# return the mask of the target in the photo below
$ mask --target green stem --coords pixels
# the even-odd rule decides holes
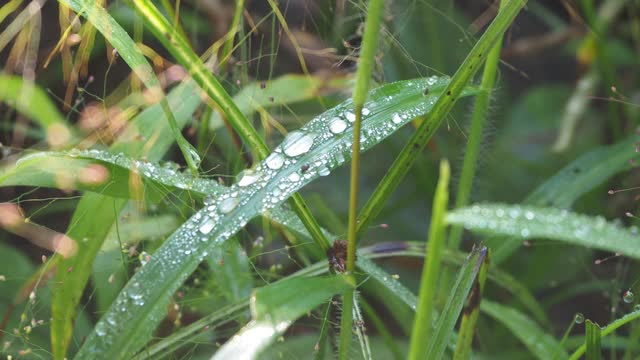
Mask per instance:
[[[448,202],[448,188],[450,171],[448,162],[445,160],[440,163],[440,175],[433,204],[433,209],[426,255],[426,259],[424,263],[419,293],[418,306],[415,317],[410,341],[409,356],[409,360],[415,360],[424,359],[431,334],[433,321],[432,317],[435,300],[435,292],[437,285],[441,267],[443,253],[445,245],[446,229],[445,218]]]
[[[422,122],[407,144],[398,156],[361,211],[358,224],[358,235],[362,235],[373,219],[377,216],[388,199],[400,183],[429,140],[445,119],[447,115],[456,102],[460,94],[482,63],[493,46],[501,37],[516,16],[526,3],[526,0],[510,0],[504,6],[503,10],[496,17],[484,34],[475,45],[457,71],[444,91],[445,95],[440,97],[432,109]]]
[[[468,136],[468,140],[463,162],[463,165],[455,201],[455,208],[459,208],[468,204],[471,190],[476,170],[476,166],[481,142],[491,95],[493,90],[500,57],[502,37],[496,43],[487,56],[483,71],[481,83],[481,92],[477,95],[471,119],[471,127]],[[457,249],[462,239],[463,227],[459,226],[453,226],[449,237],[448,248],[453,249]],[[506,3],[505,1],[501,1],[500,6],[500,12]]]
[[[351,274],[355,269],[355,255],[357,238],[358,182],[360,155],[360,143],[362,111],[366,98],[373,69],[374,57],[377,50],[378,39],[384,6],[384,0],[370,0],[368,8],[363,37],[361,54],[358,64],[353,100],[355,113],[355,121],[353,129],[352,157],[350,179],[349,214],[347,237],[348,244],[347,251],[346,271]],[[339,359],[348,359],[351,340],[353,297],[354,293],[352,289],[344,294],[341,326],[339,354]]]
[[[238,32],[238,28],[241,20],[245,5],[245,0],[237,0],[231,25],[228,33],[227,38],[220,57],[220,68],[223,69],[231,54],[236,33]]]

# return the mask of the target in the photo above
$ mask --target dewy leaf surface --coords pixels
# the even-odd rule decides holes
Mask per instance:
[[[252,218],[279,205],[295,192],[317,177],[329,175],[330,171],[345,162],[350,154],[352,134],[349,130],[355,117],[352,111],[352,101],[348,101],[320,115],[299,130],[291,132],[277,148],[261,163],[254,169],[247,170],[239,176],[238,182],[220,194],[215,203],[209,203],[181,226],[127,284],[109,310],[98,323],[78,354],[77,358],[128,358],[150,340],[153,331],[162,319],[171,296],[208,253],[211,247],[224,241],[241,229]],[[363,111],[364,118],[361,145],[362,150],[367,150],[384,139],[412,119],[427,112],[447,85],[449,79],[432,77],[388,84],[372,91]],[[426,97],[423,93],[427,86],[430,90]],[[473,94],[472,90],[465,90],[465,95]]]
[[[630,257],[640,258],[640,239],[635,228],[625,229],[607,221],[601,216],[594,217],[572,213],[564,209],[544,208],[529,206],[497,204],[483,204],[455,210],[448,214],[447,221],[451,224],[459,224],[470,230],[486,234],[507,235],[522,239],[536,239],[543,238],[553,240],[558,240],[574,244],[623,254]]]

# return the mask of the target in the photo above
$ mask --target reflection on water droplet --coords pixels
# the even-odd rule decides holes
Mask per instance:
[[[241,172],[239,177],[238,186],[243,187],[250,185],[254,183],[260,178],[262,174],[260,172],[256,172],[252,170],[246,170],[242,172]]]
[[[267,166],[271,169],[276,170],[280,168],[281,168],[284,163],[284,157],[282,154],[274,152],[266,158],[265,162]]]
[[[290,133],[284,140],[282,144],[282,148],[284,152],[287,156],[293,157],[298,156],[305,153],[310,149],[313,144],[314,136],[313,134],[307,134],[303,132],[299,131],[295,131]]]
[[[398,124],[402,122],[402,118],[398,114],[394,114],[392,117],[392,119],[393,123]]]
[[[332,133],[337,134],[341,133],[345,130],[347,126],[346,122],[339,118],[335,117],[335,118],[331,119],[329,124],[329,128]]]
[[[220,212],[225,214],[231,212],[238,204],[240,200],[236,197],[231,197],[221,201],[219,205],[219,210]]]
[[[293,173],[289,175],[288,178],[291,182],[296,182],[300,180],[300,176],[297,173]]]
[[[576,313],[574,317],[574,322],[577,324],[582,324],[584,322],[585,318],[583,314],[581,313]]]
[[[628,290],[624,292],[623,297],[623,301],[626,303],[632,303],[634,300],[634,293],[630,290]]]
[[[201,233],[206,235],[207,234],[213,229],[214,225],[214,221],[211,219],[207,219],[200,225],[199,230]]]

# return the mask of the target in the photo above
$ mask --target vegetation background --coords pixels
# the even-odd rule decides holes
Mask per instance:
[[[640,291],[636,156],[639,107],[640,2],[632,0],[529,0],[513,21],[503,20],[504,34],[487,30],[498,13],[498,1],[384,0],[378,39],[366,39],[365,24],[376,1],[314,0],[191,0],[185,1],[11,0],[0,3],[0,227],[0,353],[10,358],[230,358],[242,355],[263,358],[570,358],[636,359],[640,356],[639,308],[634,293]],[[354,105],[349,100],[366,77],[372,90],[362,112],[363,142],[369,150],[356,165],[358,209],[366,208],[383,176],[399,176],[359,233],[357,271],[348,268],[346,252],[334,240],[347,240],[350,209],[349,167],[351,138],[306,144],[304,135],[343,125],[350,131]],[[494,85],[484,83],[493,76],[460,65],[489,34],[502,44]],[[431,129],[405,177],[391,166],[405,145],[409,149],[423,122]],[[457,103],[436,120],[420,102],[436,107],[452,90]],[[208,235],[206,207],[218,208],[221,242]],[[293,146],[304,160],[272,166],[276,147],[287,154]],[[372,43],[371,73],[356,74],[366,42]],[[280,204],[305,184],[281,215],[276,209],[254,218],[271,202]],[[355,299],[354,327],[344,323],[343,299]],[[260,194],[254,175],[277,170]],[[276,188],[290,180],[289,169],[307,180],[299,186]],[[192,264],[164,278],[174,259]],[[473,80],[453,89],[457,74]],[[434,76],[433,82],[390,83]],[[183,235],[189,225],[200,228],[199,236]],[[404,127],[384,126],[402,115]],[[192,249],[187,238],[207,244]],[[464,161],[476,165],[465,176]],[[488,103],[486,111],[477,102],[483,95]],[[429,259],[423,268],[427,238]]]

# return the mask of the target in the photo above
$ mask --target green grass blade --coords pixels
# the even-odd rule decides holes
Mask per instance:
[[[218,350],[212,359],[247,359],[258,358],[259,353],[283,333],[296,319],[312,310],[333,296],[355,286],[351,277],[342,275],[319,278],[293,278],[266,286],[257,290],[251,300],[252,314],[253,320],[229,341]]]
[[[485,300],[480,307],[482,312],[490,316],[501,323],[509,329],[513,335],[521,341],[534,356],[541,360],[558,359],[566,359],[567,355],[565,351],[555,339],[544,331],[533,321],[518,311],[510,307]]]
[[[436,292],[441,266],[443,251],[445,246],[446,226],[444,219],[446,214],[448,203],[448,192],[450,169],[447,161],[442,161],[440,165],[440,173],[432,208],[432,218],[430,224],[426,259],[424,263],[419,294],[419,303],[413,325],[413,329],[410,340],[409,359],[415,360],[422,359],[427,351],[428,343],[424,340],[431,338],[431,333],[434,305],[436,298]]]
[[[362,209],[359,217],[358,234],[361,235],[369,226],[371,222],[380,211],[390,196],[400,183],[424,148],[431,137],[444,121],[447,115],[454,105],[471,79],[486,57],[489,51],[502,35],[525,4],[527,0],[510,0],[503,8],[467,56],[444,91],[444,95],[439,98],[432,109],[426,116],[414,134],[402,150]],[[431,84],[425,88],[431,91]]]
[[[102,318],[79,352],[78,358],[96,357],[96,353],[105,358],[129,357],[149,340],[152,332],[160,321],[171,296],[213,247],[223,242],[243,227],[250,219],[277,206],[302,187],[317,177],[328,175],[332,169],[344,163],[349,156],[352,134],[349,130],[353,116],[351,100],[346,102],[320,115],[299,130],[291,133],[275,151],[254,169],[245,172],[237,183],[218,196],[214,193],[215,202],[202,209],[183,224],[154,254],[149,262],[136,273],[122,291],[110,309]],[[368,101],[365,105],[367,117],[363,123],[363,139],[360,150],[366,150],[378,143],[416,116],[427,111],[432,103],[422,94],[426,82],[438,82],[438,79],[419,79],[389,84],[372,91]],[[446,84],[446,80],[441,80],[440,85]]]
[[[596,149],[589,152],[572,162],[552,177],[539,186],[524,200],[524,204],[538,206],[564,208],[568,208],[582,195],[592,190],[603,183],[614,175],[630,168],[630,160],[640,159],[640,154],[635,151],[634,144],[638,141],[639,137],[635,135],[614,145]],[[512,239],[496,238],[488,238],[487,243],[492,249],[492,260],[496,263],[500,263],[518,249],[521,243]]]
[[[443,311],[438,318],[433,335],[430,339],[421,339],[428,342],[426,357],[421,357],[428,359],[439,359],[443,356],[445,349],[451,338],[454,331],[454,327],[457,321],[481,267],[487,254],[487,249],[483,247],[478,249],[474,249],[465,263],[461,268],[451,290]]]
[[[4,102],[12,106],[19,112],[31,119],[39,125],[45,130],[45,136],[50,146],[55,149],[65,147],[71,141],[75,131],[68,123],[44,91],[35,84],[25,80],[21,77],[0,74],[0,101]]]
[[[601,337],[602,339],[622,326],[640,318],[640,309],[627,314],[611,323],[601,330]],[[583,343],[569,358],[571,360],[576,360],[580,359],[582,355],[584,355],[586,348],[586,344]]]
[[[353,128],[352,158],[350,176],[349,205],[348,218],[346,271],[352,273],[355,269],[357,235],[356,231],[357,227],[358,197],[359,183],[360,149],[363,108],[367,95],[373,68],[374,58],[377,48],[384,3],[384,0],[370,0],[368,4],[360,56],[357,67],[356,82],[353,98],[355,117]],[[341,323],[341,329],[339,341],[339,359],[345,360],[350,358],[350,347],[352,335],[352,309],[356,300],[355,294],[351,291],[347,291],[343,296],[343,305]]]
[[[572,213],[566,210],[528,206],[497,204],[484,204],[456,210],[448,214],[447,221],[451,224],[459,224],[470,230],[485,234],[507,235],[522,239],[535,239],[542,238],[562,241],[573,244],[603,250],[620,253],[633,258],[640,258],[640,237],[636,233],[608,222],[602,216],[594,217]]]
[[[454,353],[453,359],[458,360],[469,359],[471,355],[471,350],[475,326],[479,317],[480,309],[480,305],[490,262],[490,253],[488,252],[484,260],[479,273],[470,294],[466,305],[464,309],[459,331],[457,344]]]
[[[595,323],[590,320],[586,320],[585,324],[586,340],[585,338],[586,346],[586,360],[598,360],[602,359],[601,342],[601,328]]]
[[[183,136],[178,125],[165,96],[161,89],[159,81],[152,69],[143,55],[126,31],[109,15],[105,9],[97,4],[95,0],[60,0],[58,1],[68,6],[76,12],[86,18],[105,38],[118,52],[119,56],[127,63],[132,70],[142,81],[149,90],[160,97],[160,105],[164,112],[165,118],[168,122],[171,132],[192,172],[196,173],[200,160],[196,151]]]
[[[64,358],[70,342],[76,310],[92,269],[92,264],[108,232],[126,201],[94,193],[83,196],[76,209],[70,226],[67,231],[68,236],[77,241],[78,251],[76,256],[61,261],[56,275],[57,287],[53,297],[51,326],[52,346],[55,358]],[[111,150],[116,153],[122,152],[135,156],[145,156],[151,161],[158,161],[174,141],[165,121],[158,125],[158,119],[163,120],[164,113],[158,104],[140,113],[130,124],[116,142],[112,145]],[[175,89],[167,98],[181,127],[189,121],[200,100],[193,96],[188,83]],[[158,139],[149,149],[145,147],[145,142],[133,140],[139,137]],[[47,176],[38,174],[34,177],[42,178]]]
[[[481,87],[483,91],[476,96],[474,107],[471,118],[471,123],[467,139],[467,145],[464,154],[464,158],[456,195],[454,208],[460,208],[468,204],[476,169],[484,127],[497,73],[502,45],[502,38],[500,38],[489,52],[484,66],[481,83]],[[459,226],[453,226],[451,230],[447,246],[451,249],[458,249],[462,238],[463,228]],[[500,10],[505,6],[506,1],[500,1]]]

